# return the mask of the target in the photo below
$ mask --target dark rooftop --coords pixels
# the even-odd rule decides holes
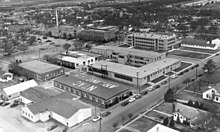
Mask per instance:
[[[54,80],[54,82],[57,82],[79,90],[93,95],[104,99],[106,100],[111,98],[115,96],[115,95],[129,90],[129,88],[120,86],[117,84],[115,84],[101,80],[100,79],[85,75],[81,74],[77,74],[73,75],[69,75],[67,76],[65,75],[60,77]]]

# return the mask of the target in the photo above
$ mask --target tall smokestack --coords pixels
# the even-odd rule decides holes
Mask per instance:
[[[58,10],[56,8],[56,26],[59,27],[58,16]]]

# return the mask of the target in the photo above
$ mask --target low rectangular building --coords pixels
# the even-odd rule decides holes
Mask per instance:
[[[91,66],[89,66],[89,72],[91,72],[94,74],[100,75],[109,78],[116,80],[121,81],[125,83],[137,85],[141,86],[161,76],[165,75],[165,74],[174,70],[180,67],[181,65],[181,61],[176,59],[169,58],[165,58],[148,64],[138,68],[139,67],[135,67],[121,64],[112,62],[104,61],[100,61],[96,63]]]
[[[37,60],[32,60],[34,61],[24,62],[19,64],[19,66],[21,69],[20,73],[23,75],[25,75],[29,78],[31,78],[35,79],[39,81],[45,81],[56,77],[64,74],[64,68],[56,65],[51,64]]]
[[[101,46],[97,46],[91,49],[91,52],[99,54],[101,54],[106,57],[107,57],[113,61],[121,64],[125,64],[135,66],[142,66],[158,60],[160,60],[166,57],[166,55],[162,53],[157,53],[157,52],[141,50],[135,49],[127,48],[112,46],[107,46],[99,45]]]
[[[199,40],[193,39],[187,38],[189,39],[183,39],[182,42],[181,46],[195,48],[208,49],[213,50],[215,50],[219,47],[215,44],[207,44],[208,42],[203,40]]]
[[[29,89],[29,88],[38,86],[37,82],[34,80],[28,80],[30,81],[26,81],[15,85],[13,85],[9,87],[4,88],[1,92],[1,96],[2,95],[4,99],[9,100],[14,98],[19,97],[22,92],[23,91]]]
[[[53,27],[50,29],[51,33],[52,36],[55,37],[71,38],[75,37],[77,36],[80,31],[81,33],[82,27],[78,26],[74,27],[75,26],[60,26],[58,27]]]
[[[65,92],[60,94],[49,98],[36,103],[33,103],[22,108],[22,116],[28,119],[33,122],[41,121],[44,122],[50,120],[48,119],[53,119],[68,127],[71,127],[79,123],[80,123],[89,118],[92,116],[92,111],[91,107],[88,106],[77,101],[78,100],[73,100],[74,96],[67,92]]]
[[[119,86],[119,85],[104,81],[94,77],[92,77],[86,74],[74,74],[76,75],[71,75],[65,76],[67,75],[58,78],[54,80],[54,86],[59,88],[70,92],[79,96],[83,99],[96,103],[103,107],[107,108],[111,106],[128,97],[129,97],[130,93],[130,89],[126,87]]]

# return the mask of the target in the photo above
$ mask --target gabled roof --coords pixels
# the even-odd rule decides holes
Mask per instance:
[[[27,106],[27,107],[33,114],[37,114],[49,110],[62,116],[68,119],[69,118],[74,114],[81,109],[86,108],[90,108],[87,105],[80,103],[76,101],[72,100],[75,96],[74,96],[68,92],[64,92],[56,96],[51,97],[45,100],[35,103],[32,104]]]
[[[146,132],[180,132],[176,130],[160,124],[158,124],[156,125]]]
[[[37,82],[34,80],[28,80],[30,81],[26,81],[15,85],[13,85],[9,87],[4,88],[3,90],[6,94],[7,95],[11,95],[15,93],[23,91],[32,87],[38,86]]]
[[[210,113],[203,110],[194,108],[180,103],[175,103],[175,111],[179,113],[183,116],[190,120],[191,123],[199,124],[203,123],[209,119],[210,115]]]
[[[49,98],[49,97],[57,95],[56,93],[50,90],[45,89],[41,87],[34,87],[29,89],[28,89],[22,92],[20,95],[21,96],[29,100],[30,100],[35,103],[36,102],[38,102]]]

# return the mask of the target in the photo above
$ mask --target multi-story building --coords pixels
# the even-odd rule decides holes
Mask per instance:
[[[108,46],[104,46],[100,45],[102,46],[97,46],[91,49],[91,52],[97,53],[109,58],[113,61],[118,63],[123,64],[140,67],[141,66],[148,64],[155,61],[163,59],[166,55],[164,54],[151,51],[140,50],[136,49],[127,48],[119,47]]]
[[[104,27],[100,27],[90,28],[92,27],[83,30],[79,33],[78,37],[83,40],[96,41],[109,41],[115,38],[116,36],[115,32],[116,33],[118,31],[119,31],[118,27],[114,26],[108,26]]]
[[[53,27],[50,29],[51,33],[52,36],[57,37],[61,37],[70,38],[75,37],[77,36],[80,31],[81,33],[82,27],[78,26],[77,27],[71,26],[60,26],[58,27]]]
[[[181,61],[176,59],[169,58],[165,58],[148,64],[141,67],[135,67],[121,64],[112,62],[104,61],[100,61],[96,63],[95,63],[91,66],[89,66],[89,71],[93,74],[95,74],[116,80],[126,83],[135,85],[142,86],[162,76],[164,76],[168,73],[173,71],[181,66]]]
[[[179,47],[181,42],[182,41],[178,40],[175,34],[171,34],[163,33],[165,34],[159,33],[135,33],[127,35],[126,42],[127,40],[127,44],[131,45],[131,46],[143,49],[160,50],[169,50],[174,48],[175,47]]]
[[[23,75],[27,76],[27,77],[35,79],[39,81],[45,81],[56,77],[64,74],[64,68],[59,66],[47,63],[37,60],[32,60],[34,61],[24,62],[19,64],[20,70],[19,72]]]

